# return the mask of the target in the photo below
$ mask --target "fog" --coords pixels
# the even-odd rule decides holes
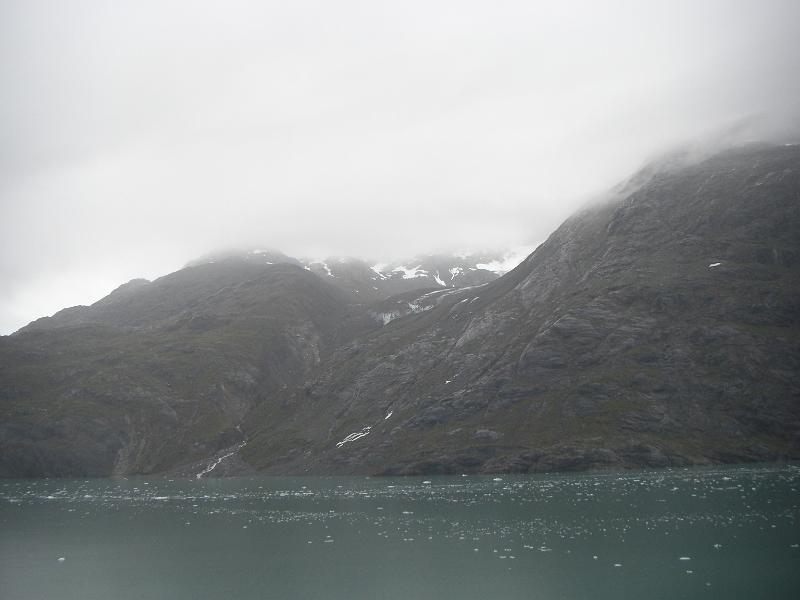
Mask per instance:
[[[786,141],[796,135],[800,102],[800,4],[794,0],[629,2],[432,2],[223,2],[11,0],[0,5],[0,333],[10,333],[31,320],[70,305],[93,302],[127,279],[163,275],[212,249],[266,245],[294,255],[354,255],[377,260],[435,250],[510,247],[542,240],[587,197],[623,179],[650,157],[683,143],[759,139]]]

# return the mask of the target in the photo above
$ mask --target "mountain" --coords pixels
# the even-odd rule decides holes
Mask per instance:
[[[256,265],[234,259],[187,268],[154,281],[126,284],[93,306],[73,309],[35,322],[14,335],[0,338],[0,415],[0,474],[22,476],[94,475],[161,472],[183,462],[202,459],[240,440],[242,419],[256,405],[298,384],[330,351],[352,311],[347,294],[294,264]]]
[[[529,471],[693,464],[800,458],[800,147],[749,145],[699,160],[668,160],[651,163],[602,199],[577,212],[516,268],[501,277],[491,269],[503,263],[501,255],[429,256],[379,266],[355,259],[298,260],[273,251],[246,251],[206,257],[154,282],[134,279],[91,307],[76,307],[33,322],[12,336],[0,337],[0,476],[71,476],[165,472],[210,475],[257,470],[270,473],[435,473]]]
[[[179,271],[151,282],[140,278],[124,284],[93,305],[69,308],[31,323],[12,336],[0,337],[0,476],[93,475],[159,472],[204,459],[242,440],[241,424],[250,410],[262,402],[269,402],[306,381],[311,370],[337,346],[364,332],[383,325],[379,303],[395,292],[441,287],[421,270],[412,278],[389,268],[384,274],[355,259],[331,259],[329,264],[299,260],[275,251],[220,252],[194,261]],[[499,273],[472,267],[467,257],[437,257],[444,265],[458,265],[480,281],[497,279]],[[463,276],[450,284],[476,280]]]
[[[514,271],[484,287],[427,294],[412,301],[419,309],[335,351],[306,384],[282,404],[258,407],[248,422],[249,443],[242,456],[257,468],[273,472],[437,473],[557,470],[625,466],[660,466],[799,457],[800,448],[800,147],[754,147],[726,152],[695,165],[661,168],[651,165],[621,192],[574,215]]]
[[[350,257],[329,257],[324,259],[294,258],[274,250],[231,251],[212,254],[193,262],[189,266],[214,263],[235,258],[251,264],[269,265],[286,263],[301,266],[336,286],[352,296],[354,302],[365,303],[382,300],[394,295],[416,290],[480,285],[496,279],[519,263],[528,254],[520,255],[516,251],[423,255],[389,262],[377,263]]]

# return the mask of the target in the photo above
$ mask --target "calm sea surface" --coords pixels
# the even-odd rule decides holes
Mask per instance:
[[[174,480],[159,478],[0,481],[0,599],[21,599],[338,599],[501,599],[800,598],[800,467],[782,466],[573,475],[380,478],[329,477]]]

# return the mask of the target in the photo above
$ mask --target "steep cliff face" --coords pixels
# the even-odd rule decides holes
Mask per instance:
[[[200,262],[154,282],[132,281],[93,306],[69,309],[0,340],[0,476],[91,475],[165,472],[219,474],[235,468],[278,473],[408,473],[525,471],[800,458],[800,146],[753,146],[732,150],[694,164],[678,161],[649,166],[603,200],[575,214],[514,271],[479,285],[414,281],[397,290],[369,283],[382,275],[361,263],[341,261],[339,279],[330,264],[273,259],[278,254],[229,257]],[[442,273],[434,260],[426,271]]]
[[[256,466],[272,471],[353,472],[435,472],[559,469],[611,465],[661,465],[799,456],[800,441],[800,148],[751,147],[728,152],[694,165],[654,171],[633,189],[574,215],[517,269],[495,282],[480,287],[428,294],[414,301],[419,309],[336,351],[305,386],[281,406],[261,406],[247,423],[253,438],[244,456]]]

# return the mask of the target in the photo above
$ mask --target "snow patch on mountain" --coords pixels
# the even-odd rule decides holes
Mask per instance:
[[[504,274],[512,270],[521,263],[539,246],[541,242],[531,245],[518,246],[507,252],[499,259],[484,263],[475,264],[477,268],[491,271],[500,275]]]
[[[413,279],[419,277],[425,277],[429,275],[428,271],[421,268],[421,265],[412,268],[408,268],[403,265],[398,266],[393,268],[391,273],[402,273],[403,279]]]

